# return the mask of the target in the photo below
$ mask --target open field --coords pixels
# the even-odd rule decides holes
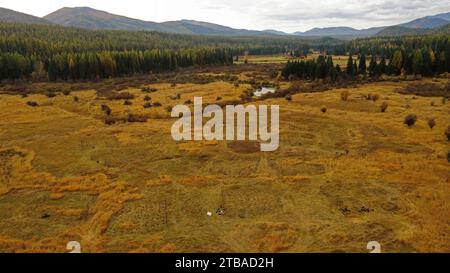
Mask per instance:
[[[240,65],[244,64],[246,57],[249,64],[282,64],[286,63],[290,60],[297,60],[300,58],[291,57],[288,55],[283,55],[277,54],[279,55],[255,55],[243,56],[239,56],[239,60],[234,64],[240,64]],[[348,56],[336,55],[338,56],[333,56],[333,61],[336,66],[338,63],[341,68],[345,68],[348,60]],[[314,53],[312,54],[308,54],[305,60],[313,60],[318,58],[320,54],[318,53]],[[370,58],[366,58],[366,65],[369,66],[370,62]],[[353,58],[355,60],[360,60],[356,54]]]
[[[203,141],[197,142],[174,142],[169,131],[175,119],[170,118],[169,108],[201,96],[206,104],[240,101],[243,93],[253,89],[251,78],[257,83],[274,81],[276,76],[271,72],[280,68],[246,65],[207,70],[187,71],[190,75],[151,76],[122,82],[121,92],[129,92],[133,97],[126,106],[122,99],[111,99],[108,88],[100,88],[101,84],[111,87],[118,86],[114,81],[94,84],[49,83],[26,86],[30,92],[26,97],[6,91],[6,85],[0,88],[0,150],[0,252],[64,252],[68,241],[80,241],[83,252],[365,252],[368,241],[380,241],[383,252],[450,252],[450,164],[447,157],[450,147],[444,132],[450,124],[450,104],[439,97],[399,93],[411,84],[449,85],[449,78],[403,82],[390,81],[367,83],[320,92],[294,94],[291,102],[283,98],[271,98],[251,103],[280,104],[280,147],[276,152],[262,153],[250,142]],[[51,88],[68,90],[77,84],[76,91],[47,96],[38,91]],[[417,123],[410,128],[402,123],[407,114],[417,114]],[[107,126],[102,105],[108,105],[115,123]],[[145,123],[129,119],[130,115],[144,117]],[[378,101],[367,100],[367,94],[379,95]],[[343,91],[350,92],[347,102],[340,99]],[[436,126],[431,130],[426,123],[432,117]],[[389,105],[383,114],[379,108],[384,101]],[[215,214],[220,205],[226,209],[223,215]],[[293,83],[281,82],[280,88],[287,88]],[[144,104],[150,101],[154,106],[144,109]],[[26,102],[35,102],[37,106],[29,106]],[[265,59],[276,63],[283,60]],[[320,111],[325,105],[326,113]]]

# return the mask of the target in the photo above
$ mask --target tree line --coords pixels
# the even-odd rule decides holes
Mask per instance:
[[[313,60],[297,60],[289,61],[282,71],[282,76],[287,79],[292,75],[300,79],[314,79],[318,78],[335,80],[339,77],[354,77],[358,75],[368,75],[372,77],[377,77],[383,74],[392,75],[417,75],[430,76],[450,72],[450,46],[449,37],[441,36],[416,36],[412,37],[356,40],[350,43],[348,60],[345,68],[341,69],[339,65],[334,66],[333,61],[331,56],[320,56]],[[371,55],[366,55],[367,51]],[[354,59],[355,54],[358,56]]]
[[[172,70],[195,65],[226,64],[232,63],[234,56],[247,53],[254,55],[283,53],[300,48],[310,48],[309,44],[295,37],[236,37],[202,36],[161,33],[149,31],[128,31],[106,30],[97,31],[49,25],[29,25],[0,23],[0,79],[13,79],[33,77],[40,78],[47,77],[52,80],[59,79],[90,79],[100,77],[107,77]]]

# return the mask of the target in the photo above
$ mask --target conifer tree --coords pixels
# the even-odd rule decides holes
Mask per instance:
[[[360,59],[358,70],[358,73],[363,75],[366,74],[366,59],[365,54],[361,54]]]

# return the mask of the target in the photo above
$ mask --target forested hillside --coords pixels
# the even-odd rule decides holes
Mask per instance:
[[[277,37],[216,37],[186,35],[141,31],[137,32],[104,30],[96,31],[55,26],[8,24],[0,24],[0,79],[32,78],[36,79],[65,80],[93,79],[153,72],[169,71],[185,67],[200,65],[231,65],[235,56],[247,53],[253,55],[289,53],[293,58],[307,55],[311,49],[330,55],[357,54],[371,57],[373,70],[374,62],[378,64],[382,60],[391,60],[386,64],[387,72],[394,74],[409,73],[428,75],[449,71],[450,61],[450,44],[448,35],[389,37],[360,39],[344,42],[330,38],[304,39],[283,36]],[[289,63],[285,77],[295,74],[303,78],[320,78],[329,77],[335,78],[343,71],[348,71],[350,67],[344,68],[334,66],[331,58],[320,58],[313,60]]]
[[[271,54],[284,52],[289,49],[296,50],[307,50],[310,46],[299,38],[285,37],[264,38],[260,37],[210,37],[160,33],[156,32],[102,31],[95,31],[55,26],[22,25],[16,24],[0,24],[0,61],[1,65],[0,74],[1,79],[14,79],[24,77],[43,77],[48,72],[49,79],[90,79],[100,77],[106,77],[172,70],[177,68],[198,65],[221,64],[231,64],[233,56],[245,52],[252,54]]]

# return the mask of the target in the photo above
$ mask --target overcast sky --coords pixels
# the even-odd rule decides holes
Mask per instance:
[[[8,8],[37,16],[43,16],[63,7],[87,6],[117,14],[139,19],[158,22],[185,19],[205,21],[233,27],[259,30],[268,29],[275,29],[290,32],[307,30],[314,27],[348,26],[360,29],[376,26],[383,26],[401,23],[425,16],[450,11],[450,0],[317,0],[90,0],[0,0],[0,7]]]

